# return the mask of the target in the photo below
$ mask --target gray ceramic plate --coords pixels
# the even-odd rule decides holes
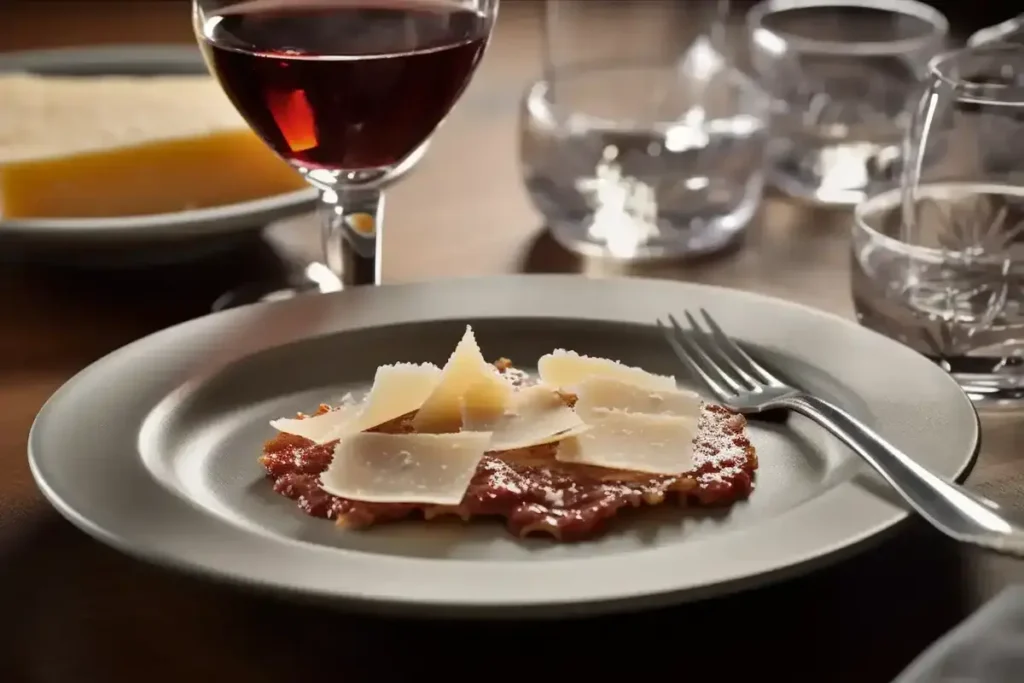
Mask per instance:
[[[225,206],[155,215],[106,218],[16,220],[0,220],[0,233],[4,238],[65,247],[81,245],[94,248],[112,243],[122,247],[126,242],[147,244],[217,239],[258,229],[272,221],[313,210],[317,196],[311,188],[294,192]],[[11,71],[82,76],[102,74],[145,75],[166,74],[206,74],[207,70],[198,49],[190,46],[118,46],[31,51],[0,55],[0,72]]]
[[[485,353],[526,363],[557,346],[619,359],[657,373],[682,373],[652,324],[656,317],[683,307],[705,307],[733,334],[755,346],[780,370],[806,387],[840,402],[943,477],[955,478],[967,471],[980,443],[973,405],[944,372],[914,352],[845,320],[788,302],[709,286],[637,279],[609,280],[537,275],[370,288],[237,309],[185,323],[133,343],[90,366],[60,389],[41,410],[28,441],[31,466],[40,488],[59,510],[88,533],[135,556],[201,574],[362,608],[433,614],[492,616],[552,615],[654,605],[701,598],[801,572],[890,528],[909,514],[842,447],[799,417],[784,426],[752,425],[752,439],[760,454],[757,491],[723,518],[691,516],[678,509],[646,510],[620,519],[609,534],[595,541],[572,545],[512,538],[500,523],[404,523],[363,531],[339,531],[330,522],[306,517],[289,501],[274,494],[256,461],[262,442],[274,433],[267,421],[368,386],[377,365],[399,361],[444,361],[467,323],[473,324]]]

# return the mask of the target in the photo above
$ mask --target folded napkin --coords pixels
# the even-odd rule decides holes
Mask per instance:
[[[1006,589],[920,655],[893,683],[1024,683],[1024,586],[1015,586]]]

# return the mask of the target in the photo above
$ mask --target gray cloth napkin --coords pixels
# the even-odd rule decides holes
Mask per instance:
[[[1024,586],[1014,586],[1006,589],[920,655],[893,683],[1024,683]]]

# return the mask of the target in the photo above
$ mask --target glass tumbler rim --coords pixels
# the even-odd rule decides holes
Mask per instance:
[[[980,263],[990,259],[995,263],[1002,262],[1002,256],[996,255],[987,258],[979,254],[912,244],[878,230],[871,223],[869,218],[887,211],[901,212],[904,198],[904,188],[896,187],[876,192],[854,206],[853,215],[852,230],[854,234],[862,233],[869,236],[872,242],[882,244],[889,250],[917,260],[938,263],[960,259]],[[964,185],[987,187],[994,191],[1011,187],[1023,193],[1020,188],[1003,183],[990,181],[969,182],[953,180],[922,182],[919,188],[924,190],[923,198],[939,197],[952,194],[955,189]]]
[[[943,52],[931,58],[928,63],[928,75],[933,83],[940,83],[953,90],[959,99],[978,104],[989,104],[997,106],[1024,106],[1024,85],[1007,85],[975,82],[952,74],[951,70],[966,60],[1002,54],[1012,54],[1020,68],[1020,72],[1024,75],[1024,45],[1009,43],[991,43],[972,47],[970,46]]]
[[[624,62],[599,60],[591,62],[582,62],[554,69],[530,81],[524,89],[522,97],[523,110],[534,120],[549,121],[553,125],[564,126],[568,119],[575,116],[584,117],[590,124],[613,127],[623,124],[623,119],[611,120],[605,117],[588,113],[585,109],[553,103],[549,95],[553,82],[557,82],[561,76],[583,73],[595,69],[670,71],[677,69],[674,64],[649,61]],[[771,108],[771,100],[758,84],[741,71],[728,65],[728,82],[731,87],[756,100],[758,105],[739,108],[735,112],[749,114],[764,122],[768,120]],[[666,118],[642,121],[644,127],[672,127],[680,124],[679,120]],[[686,78],[691,81],[696,79]]]
[[[857,57],[875,57],[897,55],[921,50],[946,36],[949,30],[948,20],[943,13],[918,0],[762,0],[746,13],[747,30],[757,41],[758,35],[768,34],[766,41],[780,41],[800,52],[807,53]],[[890,40],[849,42],[811,38],[765,27],[763,22],[770,15],[793,10],[817,10],[851,8],[871,9],[891,14],[913,17],[921,20],[932,28],[924,35]]]

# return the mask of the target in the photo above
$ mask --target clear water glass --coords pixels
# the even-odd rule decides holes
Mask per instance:
[[[896,184],[900,146],[929,59],[943,50],[949,25],[941,13],[916,0],[764,0],[749,11],[747,18],[751,67],[775,101],[772,123],[773,140],[769,150],[769,182],[793,197],[828,205],[853,205],[881,187]]]
[[[991,43],[1006,42],[1024,44],[1024,13],[1017,15],[998,24],[981,29],[971,35],[967,42],[967,47],[976,47]]]
[[[685,257],[717,251],[738,239],[755,214],[762,196],[768,100],[757,85],[729,65],[716,46],[712,31],[694,36],[693,28],[713,29],[727,3],[638,3],[627,14],[613,3],[548,0],[545,27],[545,76],[528,87],[521,105],[519,136],[521,168],[528,193],[557,241],[573,252],[629,260]]]
[[[942,363],[978,403],[988,406],[1019,405],[1024,396],[1024,45],[993,44],[942,55],[931,63],[929,85],[916,111],[907,136],[902,189],[880,194],[857,206],[853,242],[853,298],[860,323],[908,345]]]

